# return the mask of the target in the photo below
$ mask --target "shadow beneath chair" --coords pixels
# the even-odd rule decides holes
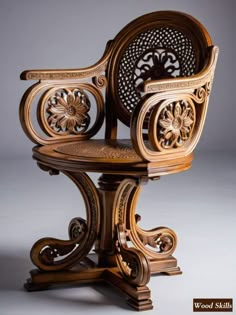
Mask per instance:
[[[3,249],[0,254],[0,290],[4,291],[6,290],[19,291],[23,290],[23,286],[25,278],[27,278],[29,274],[29,270],[33,268],[29,257],[29,253],[23,250],[20,252],[19,250],[14,252],[6,251],[4,253]]]
[[[99,283],[95,284],[83,284],[66,286],[62,287],[56,286],[48,290],[44,291],[38,291],[37,296],[40,300],[45,301],[52,303],[62,304],[64,308],[66,303],[70,307],[73,305],[84,307],[89,310],[101,307],[105,309],[110,306],[113,307],[115,306],[122,309],[133,310],[126,304],[125,297],[118,291],[114,291],[110,286],[105,283]],[[29,294],[34,294],[37,292],[31,292]]]
[[[91,309],[99,307],[117,306],[119,308],[133,310],[125,303],[125,297],[118,291],[113,290],[107,283],[86,284],[59,286],[54,286],[47,290],[32,292],[25,291],[24,284],[27,278],[29,278],[29,271],[34,268],[26,251],[22,250],[20,253],[19,249],[17,252],[3,251],[0,254],[0,291],[3,292],[12,291],[11,295],[17,292],[25,292],[29,299],[38,300],[41,302],[52,303],[57,303],[57,307],[64,306],[69,303],[68,308],[74,305],[82,307],[87,307]]]

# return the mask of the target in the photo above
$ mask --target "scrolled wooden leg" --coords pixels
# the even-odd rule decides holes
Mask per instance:
[[[177,237],[174,231],[166,227],[159,227],[149,230],[144,230],[139,227],[138,223],[141,219],[141,216],[135,214],[136,206],[141,189],[141,181],[130,178],[122,181],[117,191],[115,200],[114,201],[114,206],[115,220],[116,224],[125,224],[126,236],[128,240],[132,243],[132,246],[142,252],[148,260],[151,268],[151,273],[165,273],[169,275],[180,274],[182,273],[177,264],[177,260],[172,255],[176,248],[177,244]]]
[[[126,237],[126,233],[124,225],[118,224],[117,227],[117,234],[118,238],[116,247],[117,249],[116,257],[117,259],[117,264],[123,276],[130,284],[138,286],[144,286],[149,282],[150,278],[150,269],[148,260],[142,252],[134,248],[129,248],[127,244]]]
[[[166,227],[160,227],[149,230],[144,230],[140,228],[138,224],[136,224],[133,229],[129,233],[129,237],[133,244],[149,257],[151,268],[151,273],[164,273],[170,275],[175,275],[183,273],[177,265],[177,261],[172,255],[176,248],[177,244],[177,237],[176,233],[172,230]],[[142,218],[136,214],[135,217],[136,222],[138,223]]]
[[[149,263],[147,259],[142,252],[134,248],[129,248],[127,244],[127,237],[126,232],[123,224],[118,224],[117,229],[116,257],[119,273],[116,271],[106,270],[104,273],[104,279],[118,289],[128,297],[127,302],[129,305],[139,311],[144,310],[148,310],[153,308],[152,302],[150,298],[151,293],[149,288],[145,285],[150,281],[150,270]]]
[[[138,186],[135,179],[130,178],[128,179],[124,179],[120,184],[118,188],[114,199],[113,208],[114,218],[116,229],[117,234],[116,249],[116,254],[117,264],[124,278],[130,283],[135,285],[140,286],[146,285],[150,279],[150,271],[149,264],[148,260],[142,252],[136,248],[129,248],[127,244],[128,231],[126,225],[127,219],[134,206],[135,202],[135,198],[136,192]]]
[[[149,288],[145,285],[149,282],[151,273],[150,266],[148,259],[140,250],[134,247],[129,247],[127,242],[128,240],[128,231],[126,226],[127,218],[129,215],[130,209],[135,205],[135,192],[137,187],[137,183],[135,179],[130,178],[122,180],[117,190],[113,204],[114,223],[116,231],[115,237],[116,243],[116,250],[115,255],[119,273],[113,271],[108,271],[105,273],[106,277],[106,281],[121,290],[128,298],[127,303],[138,311],[147,310],[153,308],[152,302],[150,298],[151,293]]]
[[[76,263],[80,262],[89,252],[96,240],[99,222],[100,204],[100,199],[96,187],[88,176],[84,173],[62,172],[66,175],[74,182],[81,192],[85,202],[87,215],[87,220],[76,218],[72,220],[69,226],[69,232],[70,240],[61,240],[54,238],[43,238],[36,242],[32,248],[31,255],[32,262],[41,270],[48,271],[56,271],[70,268]]]

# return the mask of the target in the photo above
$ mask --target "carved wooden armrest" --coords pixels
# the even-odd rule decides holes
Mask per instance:
[[[30,70],[26,70],[21,73],[20,78],[23,80],[67,80],[65,79],[71,80],[75,79],[94,78],[95,81],[106,69],[111,50],[112,45],[112,41],[108,41],[106,46],[105,51],[102,57],[98,62],[91,66],[85,68],[77,69],[47,69],[39,70],[41,69]]]
[[[212,69],[214,73],[214,71],[217,60],[219,48],[217,46],[213,46],[209,48],[209,57],[206,61],[206,65],[199,73],[189,77],[181,77],[168,79],[156,80],[150,80],[143,82],[139,89],[141,92],[148,93],[153,93],[179,90],[187,88],[187,89],[192,88],[196,89],[197,87],[201,87],[203,83],[209,79],[212,74]]]
[[[20,118],[22,126],[26,134],[34,143],[42,145],[64,141],[72,141],[89,139],[96,134],[103,124],[104,116],[104,98],[102,90],[107,84],[105,73],[111,52],[112,41],[109,41],[103,56],[95,65],[85,68],[80,69],[48,70],[26,70],[21,75],[21,79],[26,80],[39,80],[36,84],[32,85],[25,93],[21,101],[20,108]],[[90,113],[91,106],[95,103],[96,117],[92,120]],[[37,121],[32,116],[33,112],[32,107],[36,105]],[[43,131],[41,132],[38,127]]]
[[[159,161],[167,158],[172,159],[185,156],[191,153],[194,149],[200,137],[203,127],[207,110],[208,102],[218,55],[218,46],[211,47],[208,61],[203,70],[198,74],[190,77],[169,79],[145,82],[143,86],[143,90],[146,94],[134,110],[131,121],[131,138],[136,152],[144,159],[148,161]],[[146,136],[143,130],[147,130]]]

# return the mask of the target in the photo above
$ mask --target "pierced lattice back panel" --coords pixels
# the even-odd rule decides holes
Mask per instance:
[[[110,65],[109,76],[111,94],[115,105],[115,110],[119,119],[128,125],[133,111],[141,98],[140,87],[144,81],[178,77],[190,76],[199,72],[208,42],[208,38],[204,37],[206,35],[200,23],[188,15],[177,12],[162,11],[146,15],[135,20],[126,26],[118,35],[115,40],[113,59]]]
[[[196,65],[196,61],[194,49],[190,39],[186,37],[183,33],[175,29],[164,27],[166,28],[154,29],[142,33],[132,41],[124,52],[119,64],[118,77],[118,94],[121,101],[126,110],[131,113],[141,98],[137,87],[144,81],[171,77],[188,76],[195,74]]]

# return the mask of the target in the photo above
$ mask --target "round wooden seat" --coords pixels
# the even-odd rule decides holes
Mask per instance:
[[[87,171],[100,172],[110,174],[121,174],[140,175],[144,175],[150,177],[160,176],[169,173],[176,173],[187,169],[191,167],[191,163],[193,158],[191,154],[185,157],[172,159],[170,156],[164,160],[153,162],[149,162],[142,159],[134,150],[131,140],[127,139],[119,140],[110,140],[97,139],[93,140],[78,141],[52,144],[33,148],[34,153],[33,157],[41,163],[56,169],[62,170]]]
[[[79,160],[90,161],[95,159],[99,162],[112,163],[137,163],[142,161],[142,160],[133,149],[132,144],[130,140],[91,140],[87,141],[82,141],[74,143],[66,144],[57,146],[53,151],[67,155],[73,156],[79,159]]]

